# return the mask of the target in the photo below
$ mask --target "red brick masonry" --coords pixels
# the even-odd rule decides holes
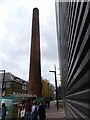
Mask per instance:
[[[33,11],[33,15],[32,26],[32,30],[31,45],[31,50],[30,63],[29,78],[29,91],[28,93],[33,95],[37,95],[37,96],[41,97],[42,92],[41,91],[41,69],[40,54],[40,40],[39,25],[39,12],[38,8],[34,8]]]

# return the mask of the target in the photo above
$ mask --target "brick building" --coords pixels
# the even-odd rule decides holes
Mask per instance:
[[[3,90],[3,96],[12,95],[17,95],[24,94],[28,93],[28,82],[10,73],[5,73],[4,85]],[[0,90],[1,88],[0,92],[0,96],[1,96],[2,86],[2,82],[3,74],[4,73],[0,74]]]

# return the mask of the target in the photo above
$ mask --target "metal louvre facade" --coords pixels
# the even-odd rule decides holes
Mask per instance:
[[[64,104],[65,109],[66,119],[70,118],[73,119],[90,119],[90,48],[89,50],[90,46],[90,2],[55,2],[56,12],[56,19],[57,29],[58,49],[59,57],[61,73],[61,83],[63,88]]]

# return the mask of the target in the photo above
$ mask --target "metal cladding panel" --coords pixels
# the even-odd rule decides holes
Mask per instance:
[[[68,3],[62,2],[56,2],[56,22],[58,29],[57,28],[58,36],[58,44],[59,50],[58,48],[60,62],[61,74],[61,79],[63,90],[63,98],[64,96],[66,118],[77,119],[90,119],[90,2],[66,2]],[[58,30],[59,28],[60,30],[60,31]]]
[[[31,51],[30,62],[30,66],[29,81],[29,94],[39,96],[37,97],[41,97],[42,93],[41,84],[41,70],[40,55],[40,40],[39,25],[39,12],[38,8],[34,8],[33,11],[32,27],[32,31],[31,46]]]

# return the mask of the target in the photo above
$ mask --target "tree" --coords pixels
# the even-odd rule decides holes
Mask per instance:
[[[43,79],[42,77],[42,97],[51,99],[55,99],[55,88],[47,79]]]

